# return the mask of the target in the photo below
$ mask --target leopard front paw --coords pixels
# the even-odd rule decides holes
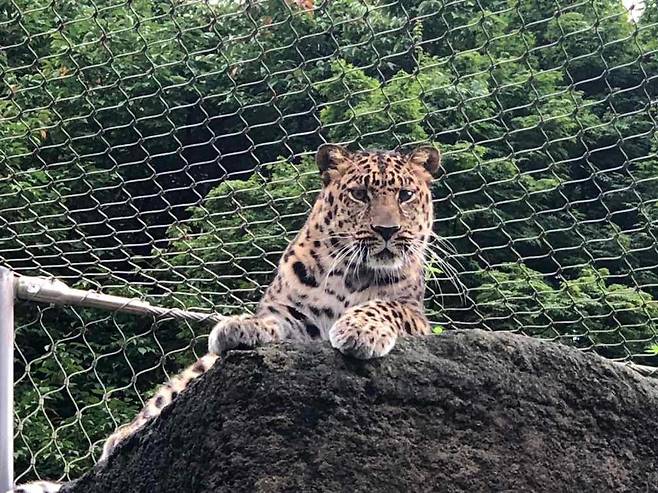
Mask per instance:
[[[373,321],[363,321],[340,318],[332,327],[329,332],[330,341],[333,347],[337,349],[343,354],[360,359],[369,359],[381,357],[387,355],[393,348],[397,339],[397,335],[395,330]]]
[[[228,350],[240,347],[251,348],[255,347],[264,343],[267,334],[263,334],[259,329],[258,320],[248,315],[231,316],[218,323],[212,330],[209,337],[208,346],[209,352],[215,354],[222,354]]]

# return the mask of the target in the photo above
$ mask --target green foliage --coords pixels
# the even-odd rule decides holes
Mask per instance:
[[[540,274],[522,265],[512,264],[481,274],[483,283],[475,291],[479,317],[485,325],[491,323],[496,329],[519,330],[527,334],[553,339],[558,339],[567,344],[594,350],[607,357],[625,359],[631,354],[639,354],[656,335],[656,321],[658,317],[658,303],[648,293],[619,284],[606,284],[610,272],[604,269],[585,268],[578,277],[552,285]]]
[[[355,147],[404,147],[430,140],[444,153],[444,176],[434,184],[437,235],[450,239],[459,254],[460,281],[468,288],[461,301],[443,266],[429,263],[427,309],[438,330],[462,324],[522,332],[597,351],[608,357],[658,364],[656,332],[658,285],[658,163],[656,141],[658,82],[658,11],[653,0],[637,23],[631,23],[617,0],[554,2],[400,0],[394,3],[345,0],[317,3],[313,16],[281,0],[245,2],[59,1],[42,8],[24,0],[0,0],[0,254],[4,262],[24,273],[57,275],[81,288],[111,288],[115,294],[145,297],[162,306],[215,310],[226,314],[253,308],[273,273],[278,257],[302,225],[320,185],[310,154],[322,141],[341,141]],[[202,352],[207,327],[95,312],[20,304],[17,334],[17,470],[24,478],[77,476],[98,457],[100,442],[117,424],[128,421],[154,386]]]
[[[177,285],[176,279],[188,279],[184,289],[195,292],[190,302],[202,292],[209,282],[213,284],[213,293],[209,301],[224,313],[254,305],[271,279],[279,257],[304,223],[320,185],[317,170],[312,159],[306,158],[296,165],[283,161],[276,162],[262,170],[268,177],[256,172],[246,181],[225,181],[207,195],[202,205],[189,209],[189,219],[169,229],[170,247],[158,256],[171,274],[172,285]],[[176,292],[176,299],[185,299],[185,293]]]
[[[439,335],[445,331],[445,329],[443,326],[439,325],[434,325],[432,328],[432,333],[436,335]]]

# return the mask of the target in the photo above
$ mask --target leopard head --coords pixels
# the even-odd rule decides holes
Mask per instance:
[[[432,229],[433,215],[430,182],[440,169],[440,153],[432,147],[420,147],[408,154],[384,151],[351,152],[339,146],[328,144],[318,150],[316,158],[324,186],[320,199],[326,237],[330,239],[334,248],[355,266],[359,264],[373,270],[394,270],[403,268],[407,263],[422,256]]]

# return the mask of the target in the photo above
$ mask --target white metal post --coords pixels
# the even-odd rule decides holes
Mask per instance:
[[[13,368],[14,360],[14,276],[9,269],[0,267],[0,492],[5,492],[13,488],[14,471],[13,466],[13,396],[14,372]]]

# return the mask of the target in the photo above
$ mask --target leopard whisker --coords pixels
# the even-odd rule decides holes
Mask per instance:
[[[465,302],[465,296],[468,291],[467,287],[464,285],[459,276],[459,271],[435,251],[437,249],[445,255],[446,253],[438,248],[434,245],[425,245],[425,250],[426,256],[429,256],[447,276],[447,280],[454,286],[462,302]],[[425,258],[424,264],[428,265],[427,258]],[[416,248],[420,246],[415,243]]]
[[[331,266],[328,270],[323,282],[322,289],[325,292],[327,285],[329,279],[336,268],[350,253],[356,246],[356,242],[352,242],[338,250],[338,253],[335,258]]]

